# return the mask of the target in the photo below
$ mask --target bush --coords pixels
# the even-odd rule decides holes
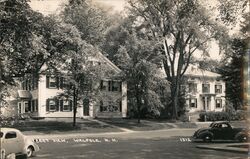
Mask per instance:
[[[227,120],[229,121],[234,120],[232,121],[241,120],[245,120],[247,116],[246,113],[247,112],[242,111],[238,111],[233,113],[227,112],[203,112],[199,114],[199,120],[201,121],[205,121],[205,115],[206,117],[206,121],[223,121]]]

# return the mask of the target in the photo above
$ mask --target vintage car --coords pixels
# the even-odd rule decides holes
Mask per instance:
[[[35,152],[39,151],[39,149],[38,145],[29,138],[21,133],[19,130],[12,128],[0,128],[0,153],[1,159],[3,159],[7,156],[11,154],[21,155],[25,155],[28,157],[29,157],[33,156]]]
[[[199,129],[194,133],[193,137],[193,141],[196,141],[200,139],[206,142],[209,142],[213,140],[236,140],[240,142],[247,142],[249,137],[249,133],[248,129],[244,128],[233,128],[230,124],[229,122],[214,122],[210,124],[209,128],[203,128]]]

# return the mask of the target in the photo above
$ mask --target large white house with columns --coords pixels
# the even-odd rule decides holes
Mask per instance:
[[[8,100],[9,104],[8,108],[2,109],[2,114],[11,115],[23,114],[27,114],[33,117],[44,118],[67,117],[73,117],[73,113],[72,98],[67,99],[57,96],[64,91],[63,83],[65,83],[64,79],[56,76],[52,74],[42,73],[39,78],[38,83],[31,80],[21,80],[20,85],[16,89],[12,91],[12,95]],[[91,59],[91,62],[99,65],[108,69],[113,74],[106,77],[100,81],[98,86],[101,98],[97,99],[87,98],[81,101],[78,101],[77,110],[76,116],[82,118],[93,118],[97,117],[104,118],[106,117],[123,118],[127,116],[127,86],[126,82],[121,80],[120,76],[121,70],[110,61],[106,57],[99,52],[98,55],[95,59]],[[47,66],[43,64],[41,70],[46,70]]]
[[[221,111],[225,109],[225,82],[220,79],[220,74],[219,74],[201,69],[196,66],[192,65],[190,65],[185,74],[186,97],[186,101],[187,109],[190,113],[200,111]]]

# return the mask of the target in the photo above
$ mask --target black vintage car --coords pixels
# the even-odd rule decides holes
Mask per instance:
[[[206,142],[209,142],[213,140],[236,140],[242,142],[248,142],[249,132],[247,129],[243,128],[234,128],[228,123],[230,122],[214,122],[208,127],[210,128],[203,128],[199,129],[195,132],[193,136],[193,140],[196,141],[197,139],[201,139]]]

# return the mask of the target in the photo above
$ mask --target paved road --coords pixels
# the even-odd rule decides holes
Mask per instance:
[[[115,158],[124,159],[182,159],[186,158],[193,159],[246,159],[247,155],[236,153],[224,152],[211,150],[207,150],[195,148],[195,144],[196,145],[200,143],[196,143],[190,142],[188,136],[183,136],[163,137],[156,137],[156,135],[146,137],[144,133],[141,133],[141,135],[137,134],[138,138],[134,135],[134,136],[122,134],[121,136],[116,135],[115,137],[90,137],[92,136],[85,137],[61,139],[43,139],[37,140],[41,150],[34,159],[101,159],[117,159]]]

